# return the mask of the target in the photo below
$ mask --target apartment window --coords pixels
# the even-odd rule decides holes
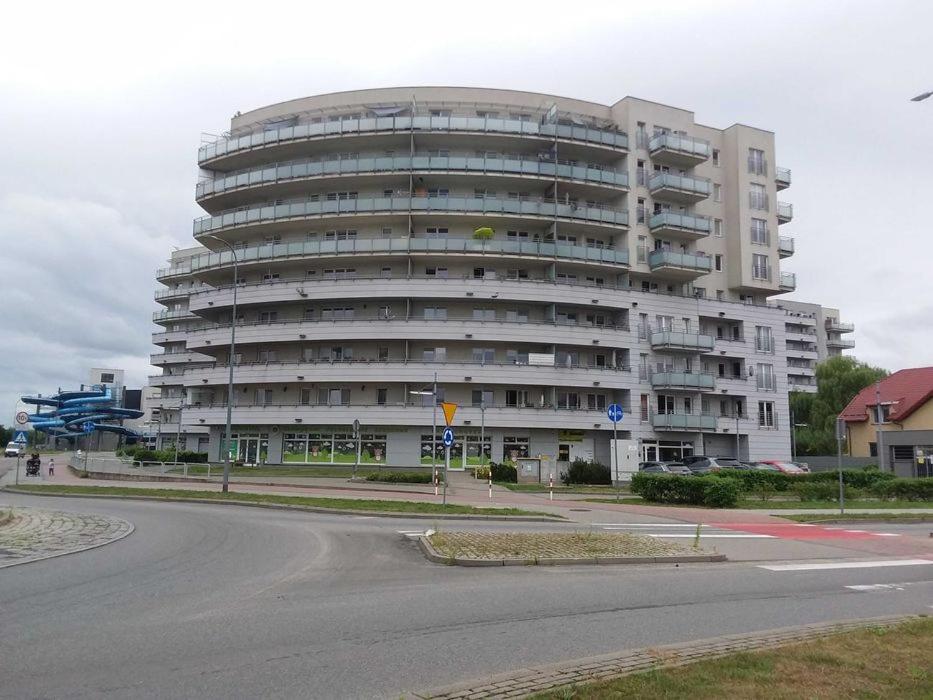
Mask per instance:
[[[724,290],[716,290],[716,299],[722,302],[725,298],[725,294]]]
[[[489,407],[494,405],[494,394],[492,390],[480,389],[482,390],[472,390],[471,395],[471,405],[474,407]]]
[[[449,231],[447,227],[427,227],[425,230],[427,237],[432,238],[447,237]]]
[[[586,278],[586,282],[591,285],[598,286],[604,286],[605,282],[605,277],[588,276]]]
[[[392,276],[392,267],[382,267],[380,273],[381,278],[386,279],[390,279]]]
[[[706,298],[706,288],[700,287],[694,287],[693,294],[695,298],[704,299]]]
[[[449,149],[429,149],[428,152],[429,157],[441,157],[446,158],[450,156]]]
[[[494,321],[496,318],[495,310],[490,308],[474,308],[472,314],[473,321]]]
[[[428,362],[446,362],[446,347],[438,347],[436,348],[427,348],[423,350],[423,361]]]
[[[429,277],[435,277],[444,279],[448,278],[448,268],[444,267],[436,267],[432,266],[425,268],[425,275]]]
[[[601,249],[606,247],[605,242],[599,239],[587,237],[586,240],[586,246],[589,248],[599,248]]]
[[[540,234],[534,233],[536,234],[531,235],[526,231],[521,231],[509,230],[506,237],[510,240],[516,240],[521,241],[532,240],[536,242],[540,241]]]
[[[505,393],[506,399],[506,406],[511,407],[526,407],[530,405],[528,390],[508,389]]]
[[[606,410],[606,396],[602,394],[587,394],[587,410],[597,410],[601,411]]]
[[[769,259],[767,255],[759,254],[753,254],[753,259],[752,274],[753,278],[763,280],[770,280],[770,272]]]
[[[271,282],[280,278],[280,273],[265,273],[262,278],[264,282]]]
[[[299,394],[299,404],[305,406],[311,405],[312,401],[312,390],[309,388],[301,388]]]
[[[431,109],[430,112],[430,116],[435,117],[451,117],[451,111],[442,109]]]
[[[723,237],[723,223],[722,219],[713,219],[713,232],[715,237]]]
[[[527,322],[529,317],[528,316],[528,312],[525,310],[506,310],[506,321],[511,322]]]
[[[356,268],[335,268],[333,269],[323,269],[323,278],[333,280],[340,279],[350,279],[356,276]]]
[[[425,308],[423,318],[426,320],[447,320],[447,307],[436,307],[430,306]]]
[[[722,202],[721,184],[715,183],[713,185],[713,197],[715,202]]]
[[[714,269],[717,271],[723,271],[723,255],[719,254],[714,254]]]
[[[720,160],[720,149],[712,149],[712,162],[715,167],[719,167],[721,163]]]
[[[272,323],[277,321],[277,311],[261,311],[259,314],[259,323]]]
[[[757,363],[757,389],[764,391],[775,391],[775,380],[773,368],[772,364]]]
[[[377,405],[383,406],[387,404],[387,388],[377,388],[377,394],[376,401]]]
[[[756,350],[760,352],[766,352],[770,353],[774,352],[774,345],[771,327],[763,326],[756,326]]]
[[[765,185],[752,183],[750,186],[749,196],[750,202],[749,207],[756,210],[768,211],[768,197]]]
[[[264,237],[264,244],[274,244],[281,243],[282,239],[281,235],[277,235],[267,236]]]
[[[561,282],[573,283],[577,281],[577,275],[568,273],[558,272],[556,275],[556,279]]]
[[[590,325],[597,326],[606,326],[606,318],[604,314],[588,313],[585,317],[586,322]]]
[[[506,355],[507,363],[518,365],[527,365],[529,361],[529,357],[527,352],[510,349],[506,351]]]
[[[354,317],[354,307],[333,307],[331,308],[322,308],[321,315],[322,320],[348,320]]]
[[[268,363],[277,361],[277,352],[273,350],[260,350],[258,353],[258,361],[262,363]]]
[[[389,348],[386,346],[382,346],[378,348],[377,356],[379,361],[386,362],[389,360]]]
[[[113,373],[100,373],[100,382],[106,384],[114,382],[115,377]]]
[[[492,348],[472,348],[472,359],[474,363],[483,364],[495,364],[495,350]]]
[[[767,165],[764,151],[759,149],[749,148],[748,151],[748,172],[753,174],[762,175],[767,175]]]
[[[271,405],[273,398],[273,393],[272,389],[264,388],[255,389],[255,403],[260,406]]]
[[[753,218],[751,221],[751,226],[750,230],[751,234],[751,242],[755,244],[766,245],[770,245],[770,237],[767,222],[765,219]]]
[[[514,280],[524,280],[529,278],[528,270],[519,268],[517,269],[507,269],[507,279]]]
[[[448,197],[449,195],[449,188],[429,188],[427,192],[429,198]]]
[[[760,401],[758,404],[758,413],[759,427],[768,428],[772,428],[776,427],[775,417],[774,402],[766,401]]]
[[[495,111],[477,110],[475,115],[480,118],[493,119],[498,119],[499,113]]]
[[[391,227],[384,227],[381,229],[381,233],[383,237],[391,237],[393,231]]]
[[[637,200],[637,223],[646,223],[646,202],[645,198],[639,197]]]
[[[560,409],[576,409],[580,408],[580,396],[575,392],[558,392],[557,407]]]
[[[321,405],[350,405],[350,390],[339,388],[321,388],[318,392],[318,403]]]
[[[358,192],[354,191],[343,191],[341,192],[335,192],[327,193],[326,198],[329,202],[330,201],[356,200],[358,197]]]

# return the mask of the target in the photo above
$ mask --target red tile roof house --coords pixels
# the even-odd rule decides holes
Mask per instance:
[[[933,476],[933,366],[900,370],[880,381],[880,400],[882,416],[882,464],[887,471],[893,470],[899,477]],[[852,456],[877,456],[877,412],[876,385],[872,384],[857,394],[842,411],[841,416],[847,426],[849,450]]]

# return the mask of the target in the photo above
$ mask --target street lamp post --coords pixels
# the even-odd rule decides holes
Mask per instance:
[[[233,286],[231,331],[228,361],[229,369],[225,437],[222,446],[224,453],[224,465],[222,485],[222,492],[226,493],[229,489],[230,455],[233,391],[233,382],[235,347],[235,333],[237,314],[238,261],[235,249],[229,242],[215,236],[211,235],[207,237],[222,244],[230,250],[233,261]]]
[[[436,431],[437,421],[436,417],[437,399],[437,373],[435,370],[433,380],[433,387],[432,391],[409,391],[409,395],[428,396],[432,396],[432,443],[431,448],[432,470],[432,480],[436,478]]]

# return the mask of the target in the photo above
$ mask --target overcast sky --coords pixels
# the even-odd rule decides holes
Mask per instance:
[[[142,385],[150,373],[154,270],[163,265],[173,245],[190,246],[197,154],[202,132],[222,132],[234,112],[316,93],[397,85],[468,85],[539,91],[610,104],[628,94],[693,110],[699,123],[722,128],[740,122],[776,132],[778,165],[793,169],[793,185],[780,199],[794,203],[795,220],[780,230],[795,237],[797,253],[781,267],[797,273],[797,299],[841,307],[843,319],[856,322],[856,357],[890,369],[933,364],[933,166],[933,99],[915,104],[908,98],[933,88],[933,2],[804,1],[597,2],[343,3],[89,3],[12,3],[4,9],[5,36],[0,44],[0,291],[0,423],[5,422],[18,394],[81,384],[91,366],[125,367],[130,385]]]

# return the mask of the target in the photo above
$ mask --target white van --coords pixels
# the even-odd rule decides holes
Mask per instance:
[[[9,442],[6,447],[4,457],[16,457],[20,455],[22,451],[21,446],[17,443],[13,442]]]

